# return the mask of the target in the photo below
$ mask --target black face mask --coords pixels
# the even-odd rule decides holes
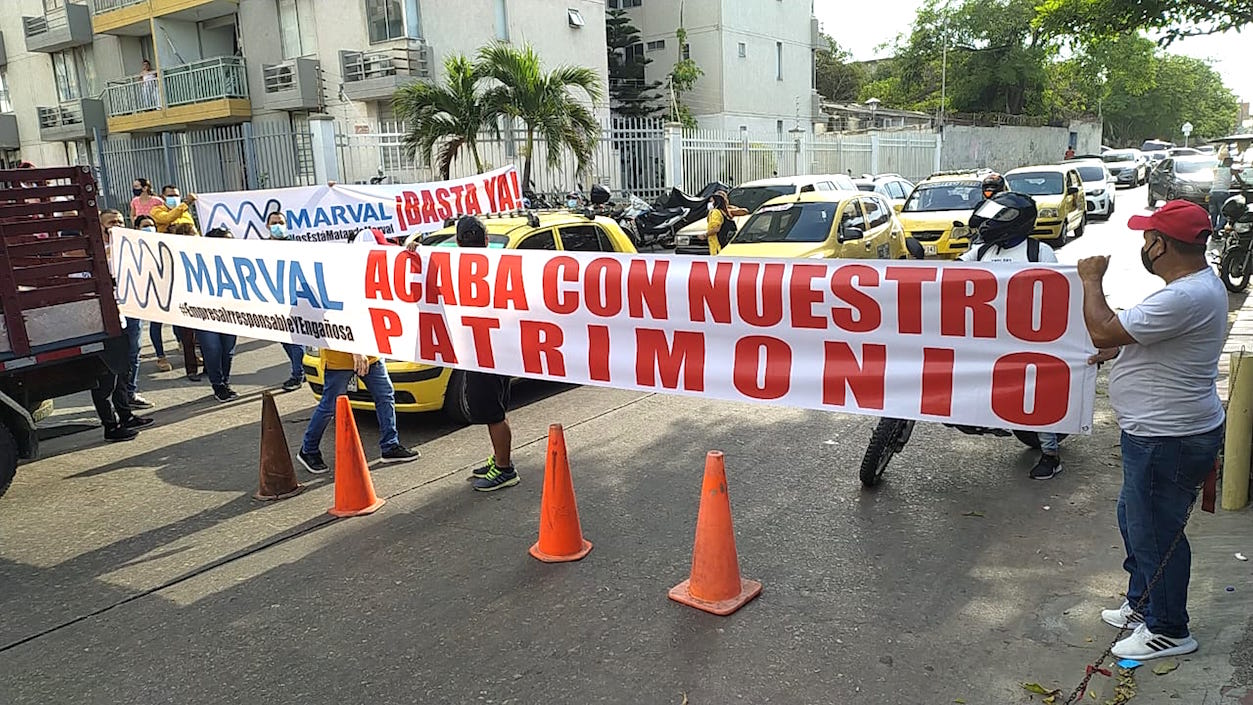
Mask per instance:
[[[1156,275],[1154,268],[1155,261],[1165,255],[1165,245],[1160,236],[1146,247],[1141,249],[1141,259],[1144,269],[1150,273]],[[1154,257],[1150,257],[1148,253],[1156,242],[1161,242],[1163,245],[1163,251]]]
[[[138,197],[139,196],[143,193],[143,189],[139,188],[133,188],[132,191],[134,196]]]

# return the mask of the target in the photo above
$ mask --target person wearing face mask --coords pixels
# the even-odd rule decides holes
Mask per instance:
[[[124,441],[133,439],[138,430],[152,423],[152,419],[134,415],[135,408],[152,408],[151,404],[135,393],[135,385],[137,381],[141,323],[138,319],[124,316],[122,321],[128,344],[127,368],[119,372],[108,370],[98,378],[97,387],[92,390],[93,404],[104,427],[104,434],[107,441]],[[111,241],[112,229],[123,226],[123,216],[118,210],[108,209],[100,213],[101,233],[107,252],[111,253]],[[110,253],[109,259],[110,271],[115,271]]]
[[[156,367],[159,372],[168,372],[172,370],[172,366],[165,354],[163,335],[163,323],[155,321],[151,321],[148,328],[149,332],[149,338],[157,358]],[[135,229],[145,232],[156,232],[156,224],[150,215],[140,215],[134,219]]]
[[[162,190],[162,203],[154,206],[150,214],[156,223],[158,231],[165,233],[171,232],[171,227],[177,224],[185,224],[191,227],[193,234],[197,232],[194,220],[190,212],[190,205],[196,201],[196,196],[190,193],[185,197],[181,196],[178,187],[173,185],[165,185]]]
[[[298,344],[285,342],[280,344],[287,355],[290,365],[290,376],[282,385],[282,389],[286,391],[294,391],[299,389],[303,386],[305,379],[303,365],[304,347]],[[266,222],[270,240],[290,241],[291,237],[286,228],[285,214],[278,210],[268,213]]]
[[[139,230],[139,217],[144,216],[149,216],[154,208],[164,202],[162,198],[153,193],[151,184],[146,178],[138,177],[133,181],[132,188],[133,197],[130,203],[130,220]]]
[[[1199,647],[1189,631],[1186,605],[1190,570],[1190,548],[1182,533],[1199,486],[1213,468],[1224,439],[1225,412],[1216,391],[1217,367],[1225,342],[1228,298],[1225,288],[1206,261],[1205,248],[1212,227],[1204,207],[1174,199],[1150,216],[1132,216],[1127,227],[1143,232],[1142,265],[1167,284],[1133,308],[1115,313],[1106,301],[1102,281],[1110,263],[1107,256],[1082,258],[1077,265],[1084,292],[1083,308],[1086,327],[1099,351],[1089,362],[1117,359],[1110,374],[1108,394],[1120,427],[1123,481],[1116,514],[1125,547],[1124,568],[1130,575],[1122,607],[1102,611],[1102,620],[1114,627],[1135,629],[1111,649],[1115,657],[1142,660],[1192,653]]]

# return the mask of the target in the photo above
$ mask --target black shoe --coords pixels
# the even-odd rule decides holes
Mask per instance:
[[[120,424],[125,428],[135,430],[139,430],[151,425],[154,423],[154,419],[150,417],[133,416]]]
[[[104,437],[107,442],[120,442],[134,440],[138,435],[138,431],[128,428],[121,424],[105,428]]]
[[[474,480],[472,484],[475,491],[488,492],[513,486],[519,483],[519,476],[513,467],[502,467],[494,465],[486,476]]]
[[[130,397],[129,402],[131,409],[151,409],[154,405],[143,397],[137,394]]]
[[[297,458],[307,471],[313,474],[324,474],[328,472],[329,468],[325,462],[320,452],[311,453],[307,453],[302,450],[298,453]]]
[[[1061,473],[1063,469],[1059,456],[1048,454],[1042,454],[1039,460],[1030,472],[1030,478],[1037,480],[1047,480],[1052,478]]]
[[[304,382],[303,378],[292,377],[282,383],[282,389],[289,392],[298,390],[303,386]]]
[[[186,375],[186,379],[192,382],[200,382],[202,379],[202,374],[198,373],[190,373]]]
[[[381,462],[388,463],[402,463],[411,461],[420,458],[420,452],[407,448],[402,445],[398,445],[382,453],[381,458]]]
[[[233,401],[239,398],[239,394],[226,385],[215,389],[214,396],[218,402],[224,403]]]

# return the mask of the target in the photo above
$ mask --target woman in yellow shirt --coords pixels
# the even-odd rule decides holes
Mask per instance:
[[[748,215],[748,211],[730,205],[725,191],[720,190],[714,193],[711,199],[711,207],[707,220],[707,239],[710,255],[717,255],[720,251],[724,240],[728,241],[735,234],[736,228],[734,217]]]

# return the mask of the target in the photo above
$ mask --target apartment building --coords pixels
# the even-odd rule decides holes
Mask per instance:
[[[174,132],[215,125],[285,123],[296,126],[315,114],[334,116],[343,132],[369,132],[392,117],[390,102],[394,89],[410,81],[438,79],[444,57],[455,52],[471,54],[490,41],[531,42],[549,67],[564,63],[593,66],[607,82],[604,0],[277,0],[5,0],[5,13],[0,16],[0,161],[28,160],[38,164],[91,163],[94,135],[139,135]]]
[[[812,0],[607,0],[608,9],[625,9],[641,34],[641,43],[634,49],[653,61],[645,68],[647,82],[660,81],[665,87],[667,77],[679,57],[691,58],[703,72],[692,90],[682,98],[703,128],[734,131],[743,128],[754,134],[783,133],[797,128],[808,129],[815,117],[821,119],[821,104],[814,85],[814,51],[822,47],[818,21],[814,16]],[[677,28],[686,30],[686,46],[677,45]]]

